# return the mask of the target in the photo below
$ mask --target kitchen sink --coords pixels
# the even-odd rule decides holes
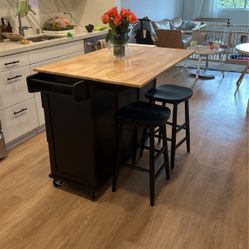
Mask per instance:
[[[64,37],[57,36],[45,35],[39,35],[41,36],[37,36],[28,38],[26,39],[33,42],[39,42],[55,39],[59,39]]]

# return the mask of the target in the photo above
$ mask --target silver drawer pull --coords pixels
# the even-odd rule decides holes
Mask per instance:
[[[28,109],[29,108],[22,108],[22,109],[13,113],[15,115],[22,113]]]
[[[19,63],[21,61],[14,61],[10,62],[3,64],[6,66]]]
[[[7,78],[8,82],[9,81],[22,77],[22,75],[18,75],[11,77]]]
[[[89,46],[94,47],[92,46],[97,46],[98,44],[98,42],[87,42],[86,45]]]

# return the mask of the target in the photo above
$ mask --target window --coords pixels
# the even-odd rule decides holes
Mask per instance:
[[[217,1],[219,2],[219,7],[222,8],[235,8],[242,9],[249,8],[249,0],[221,0]]]

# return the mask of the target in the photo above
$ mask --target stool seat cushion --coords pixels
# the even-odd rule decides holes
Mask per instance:
[[[190,98],[193,94],[193,90],[190,88],[183,87],[174,85],[170,85],[166,84],[165,85],[161,85],[151,89],[147,92],[145,96],[147,98],[151,100],[163,102],[172,103],[178,103],[186,100]]]
[[[170,116],[170,109],[166,107],[161,106],[146,102],[135,102],[122,107],[116,114],[116,118],[120,123],[124,123],[129,124],[150,128],[160,126],[166,123]]]

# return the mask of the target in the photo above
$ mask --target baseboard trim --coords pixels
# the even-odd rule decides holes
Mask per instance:
[[[42,125],[38,127],[19,137],[6,144],[7,150],[8,151],[24,142],[28,140],[37,135],[45,130],[45,125]]]

